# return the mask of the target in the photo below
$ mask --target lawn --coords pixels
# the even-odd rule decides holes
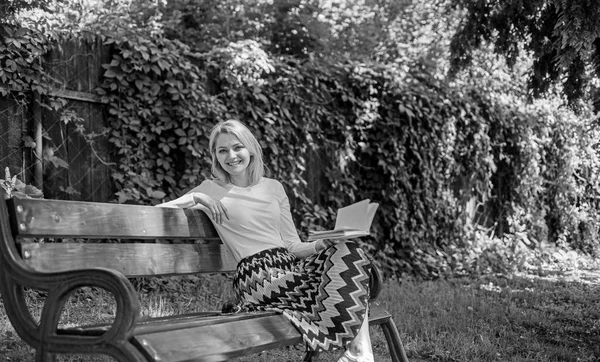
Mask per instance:
[[[419,362],[426,361],[526,361],[530,362],[573,361],[600,361],[600,277],[589,271],[574,270],[522,274],[509,277],[495,276],[428,281],[407,279],[402,281],[388,280],[384,291],[377,301],[393,313],[410,360]],[[143,296],[144,316],[150,316],[217,307],[231,296],[228,278],[223,276],[171,280],[162,285],[160,293],[148,292]],[[109,319],[113,310],[110,298],[96,290],[85,290],[73,297],[62,317],[64,325],[80,320],[97,321]],[[0,361],[33,361],[33,353],[13,332],[2,308],[0,308]],[[300,361],[302,354],[302,345],[236,359],[233,361]],[[390,362],[382,332],[372,328],[372,339],[378,362]],[[113,361],[107,357],[67,356],[58,361]],[[30,292],[31,307],[35,312],[41,305],[40,296]],[[336,361],[337,352],[320,357],[320,361]],[[140,289],[158,286],[140,284]]]

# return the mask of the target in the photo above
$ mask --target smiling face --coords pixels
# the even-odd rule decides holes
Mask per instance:
[[[222,133],[217,136],[215,143],[215,152],[217,160],[220,165],[230,176],[233,183],[239,186],[245,186],[247,179],[247,170],[251,160],[251,155],[249,151],[239,139],[234,134],[228,133]]]

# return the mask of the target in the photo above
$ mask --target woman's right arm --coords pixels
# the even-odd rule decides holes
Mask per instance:
[[[199,202],[199,198],[194,194],[205,194],[205,196],[209,196],[213,194],[210,180],[204,180],[201,184],[195,187],[189,191],[184,195],[174,200],[163,203],[155,205],[161,207],[184,208],[188,208],[196,206]]]
[[[194,197],[194,193],[190,193],[182,196],[174,200],[156,205],[156,206],[160,207],[183,208],[189,208],[196,205],[196,203]]]
[[[229,219],[226,207],[222,203],[222,202],[203,192],[190,192],[174,200],[156,205],[156,206],[160,207],[183,208],[188,208],[195,207],[201,209],[217,223],[221,224],[223,220],[223,217]]]

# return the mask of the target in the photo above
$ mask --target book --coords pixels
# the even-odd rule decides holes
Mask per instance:
[[[377,209],[379,205],[378,203],[372,203],[368,198],[358,202],[339,209],[337,212],[335,226],[333,230],[315,231],[310,231],[307,240],[312,241],[319,239],[342,239],[351,238],[369,235],[372,222]]]

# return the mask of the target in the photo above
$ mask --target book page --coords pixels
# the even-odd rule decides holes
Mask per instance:
[[[364,230],[369,230],[371,226],[376,212],[380,204],[376,203],[370,203],[368,206],[368,211],[366,215],[366,221],[365,219],[366,227]]]
[[[335,226],[335,230],[343,229],[358,230],[368,230],[371,220],[368,220],[369,212],[369,199],[366,199],[339,209],[337,213]]]
[[[379,205],[378,203],[370,203],[370,199],[366,199],[339,209],[337,213],[335,227],[333,230],[314,231],[309,231],[308,241],[319,239],[341,239],[365,236],[370,234],[370,229],[374,216]]]
[[[325,231],[316,231],[310,233],[307,239],[309,241],[313,241],[319,239],[345,239],[352,238],[369,235],[369,231],[353,230],[329,230]]]

